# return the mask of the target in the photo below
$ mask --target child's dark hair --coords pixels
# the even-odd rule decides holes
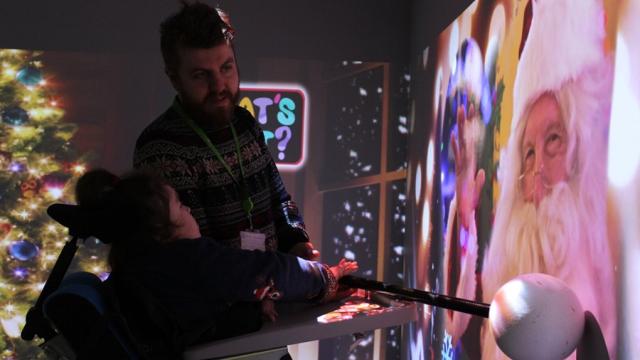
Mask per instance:
[[[193,3],[182,1],[183,7],[178,13],[174,14],[163,21],[160,26],[161,42],[161,49],[166,69],[174,71],[179,67],[179,47],[200,48],[209,48],[224,43],[230,44],[234,36],[234,30],[230,25],[228,15],[221,10],[197,1]]]
[[[160,244],[171,240],[175,227],[170,218],[169,197],[167,190],[167,183],[159,176],[146,172],[133,172],[124,176],[118,180],[116,176],[103,169],[89,171],[79,179],[76,189],[76,194],[80,207],[91,214],[94,236],[106,243],[110,243],[112,247],[109,256],[109,262],[112,268],[116,268],[120,265],[129,261],[141,254],[147,253]]]

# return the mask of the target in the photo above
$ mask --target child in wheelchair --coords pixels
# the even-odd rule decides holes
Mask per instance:
[[[174,189],[159,177],[143,172],[134,172],[119,178],[104,170],[94,170],[84,175],[77,184],[78,213],[96,238],[111,245],[108,259],[112,271],[107,283],[118,308],[144,356],[152,358],[178,358],[186,346],[258,330],[264,317],[275,321],[274,301],[294,301],[325,302],[349,295],[348,289],[339,289],[338,279],[357,270],[357,263],[343,260],[334,267],[279,252],[235,249],[222,246],[214,240],[201,236],[198,226],[189,209],[181,203]]]

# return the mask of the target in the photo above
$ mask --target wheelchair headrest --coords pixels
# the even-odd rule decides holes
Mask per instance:
[[[93,236],[97,238],[104,243],[110,243],[110,237],[106,236],[106,230],[104,225],[100,223],[99,219],[105,216],[106,213],[97,209],[86,208],[79,205],[54,204],[47,207],[47,214],[54,220],[69,229],[70,234],[84,239]]]
[[[82,218],[82,211],[78,205],[52,204],[47,209],[47,213],[51,218],[59,223],[64,226],[70,229],[78,229],[83,227],[83,225],[87,223]]]

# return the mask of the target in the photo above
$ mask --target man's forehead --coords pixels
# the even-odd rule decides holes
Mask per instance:
[[[204,67],[214,65],[219,65],[228,61],[235,61],[235,57],[233,49],[230,45],[224,43],[207,48],[179,47],[180,62],[189,67]]]

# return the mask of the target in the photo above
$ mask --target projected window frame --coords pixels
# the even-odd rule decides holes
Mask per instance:
[[[404,77],[388,63],[365,63],[359,65],[344,67],[342,73],[334,74],[327,81],[327,129],[328,137],[326,142],[327,146],[336,141],[333,124],[343,119],[331,115],[341,110],[334,108],[339,102],[330,97],[340,95],[331,93],[332,85],[340,83],[349,85],[351,79],[368,72],[381,71],[379,125],[379,144],[371,143],[366,145],[368,149],[379,149],[379,160],[374,173],[349,177],[343,176],[322,178],[319,186],[323,196],[323,253],[323,261],[328,262],[339,259],[344,256],[344,250],[335,255],[335,235],[327,231],[334,226],[333,232],[345,234],[346,224],[336,224],[331,213],[336,208],[335,199],[332,203],[331,198],[338,198],[342,206],[358,207],[357,201],[347,201],[350,192],[356,194],[363,191],[372,191],[372,196],[376,197],[377,208],[370,212],[366,203],[359,209],[354,209],[357,213],[364,211],[375,215],[374,223],[377,221],[377,235],[368,234],[368,239],[377,243],[368,245],[374,249],[366,254],[358,254],[359,246],[348,250],[354,252],[355,260],[366,260],[375,252],[375,265],[373,271],[368,264],[361,264],[361,270],[356,275],[383,281],[398,282],[391,277],[389,270],[398,268],[398,264],[392,263],[392,257],[396,263],[399,259],[391,254],[399,243],[403,245],[404,241],[391,241],[390,236],[399,232],[391,228],[399,225],[392,221],[398,205],[393,196],[399,193],[393,186],[406,181],[407,173],[406,167],[396,166],[397,162],[391,159],[398,152],[391,148],[390,141],[394,142],[390,133],[395,123],[392,119],[393,114],[398,114],[401,109],[392,110],[391,101],[406,104],[394,97],[391,90],[394,85],[403,86],[399,80],[397,85],[392,79]],[[367,340],[373,334],[373,342],[368,349],[356,350],[355,355],[359,358],[366,358],[370,355],[374,358],[384,358],[387,351],[394,358],[399,350],[394,344],[400,344],[396,341],[400,327],[385,329],[379,329],[363,334],[362,343],[371,343]],[[322,341],[320,345],[320,353],[328,357],[327,344],[331,344],[335,348],[341,348],[348,339],[346,337]],[[335,159],[325,153],[324,169],[329,170]],[[354,233],[358,232],[362,226],[352,224]],[[348,149],[348,142],[341,147]],[[387,336],[392,336],[392,341],[388,341]],[[358,341],[354,338],[351,343]]]

